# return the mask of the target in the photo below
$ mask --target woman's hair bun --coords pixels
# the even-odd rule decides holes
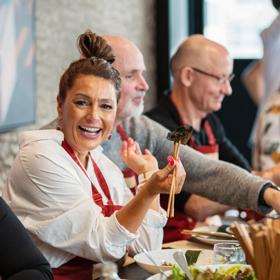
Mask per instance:
[[[274,7],[278,10],[280,6],[280,0],[272,0],[272,3]]]
[[[89,30],[88,30],[82,34],[78,37],[77,42],[78,48],[82,57],[87,58],[94,57],[98,59],[103,59],[110,63],[113,63],[115,59],[115,55],[113,54],[113,50],[101,36],[99,36],[95,33]]]

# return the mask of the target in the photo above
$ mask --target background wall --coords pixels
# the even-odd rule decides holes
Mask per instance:
[[[122,35],[134,42],[144,54],[147,70],[146,75],[150,88],[145,100],[145,108],[150,109],[155,102],[156,97],[155,78],[156,67],[155,62],[155,0],[105,0],[77,0],[73,1],[65,0],[36,0],[36,42],[37,78],[37,120],[35,125],[0,134],[0,191],[6,179],[6,175],[18,150],[17,135],[21,130],[34,129],[46,124],[56,117],[56,97],[59,78],[64,70],[72,60],[77,59],[78,55],[76,47],[76,37],[87,29],[90,29],[100,34],[111,34]]]

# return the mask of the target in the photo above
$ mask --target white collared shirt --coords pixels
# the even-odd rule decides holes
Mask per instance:
[[[129,232],[119,224],[114,213],[111,217],[104,217],[99,206],[93,203],[91,183],[81,169],[61,146],[63,135],[59,130],[40,130],[36,131],[25,132],[20,135],[20,149],[9,174],[7,184],[3,191],[3,196],[24,225],[30,232],[36,243],[53,267],[58,267],[77,256],[96,261],[116,260],[122,257],[129,245],[131,251],[135,253],[141,251],[142,247],[148,250],[161,248],[163,233],[162,229],[166,222],[165,216],[153,210],[148,211],[142,224],[138,230],[136,235]],[[132,195],[126,185],[122,174],[118,167],[102,153],[101,146],[90,153],[100,169],[108,184],[114,205],[124,205],[131,199]],[[104,203],[108,200],[100,187],[90,164],[87,171],[97,189],[102,195]]]

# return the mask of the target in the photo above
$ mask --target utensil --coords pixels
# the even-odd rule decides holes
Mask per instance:
[[[206,236],[218,238],[227,239],[236,239],[236,237],[232,234],[224,233],[214,232],[198,231],[186,230],[181,231],[182,234],[197,236]]]
[[[134,259],[139,266],[146,271],[152,274],[155,274],[159,272],[158,266],[160,266],[161,270],[166,271],[164,272],[168,274],[168,270],[171,270],[173,265],[177,263],[176,262],[173,256],[174,253],[180,249],[162,249],[163,250],[159,250],[149,251],[149,255],[151,255],[154,261],[155,260],[157,264],[158,265],[154,265],[154,264],[146,255],[143,251],[140,253],[134,256]],[[199,250],[200,252],[199,256],[196,262],[196,265],[208,265],[213,263],[214,257],[213,250]],[[166,265],[162,265],[162,260],[166,260]],[[188,249],[181,249],[185,254],[187,250]]]
[[[193,280],[193,278],[190,272],[188,267],[188,263],[185,257],[185,255],[183,251],[178,251],[174,253],[173,256],[175,260],[183,270],[186,274],[189,280]]]
[[[142,247],[143,252],[152,263],[157,267],[160,272],[161,275],[165,276],[165,279],[167,279],[168,275],[160,268],[160,264],[157,264],[157,263],[150,254],[147,250]]]

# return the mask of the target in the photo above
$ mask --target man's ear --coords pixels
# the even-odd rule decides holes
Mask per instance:
[[[188,87],[192,84],[193,76],[193,71],[191,67],[187,66],[186,66],[182,68],[180,72],[180,80],[182,84],[186,87]]]

